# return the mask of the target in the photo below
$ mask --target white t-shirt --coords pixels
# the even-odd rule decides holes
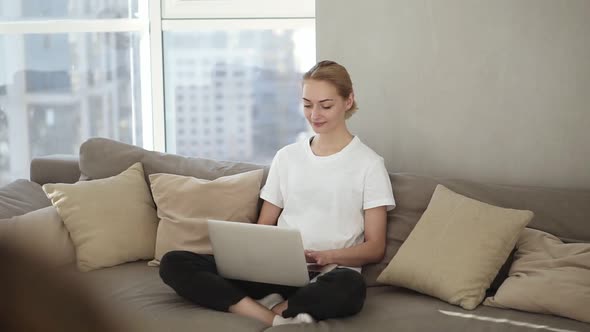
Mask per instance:
[[[395,202],[388,173],[385,167],[383,158],[363,143],[356,135],[347,146],[337,153],[327,156],[317,156],[311,151],[310,140],[306,140],[286,146],[277,152],[272,162],[267,180],[259,197],[283,209],[278,221],[278,226],[294,228],[300,231],[305,249],[317,251],[352,247],[364,242],[364,210],[380,206],[387,206],[388,211],[395,207]]]

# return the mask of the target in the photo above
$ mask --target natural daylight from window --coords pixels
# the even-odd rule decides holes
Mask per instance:
[[[272,19],[229,13],[228,18],[190,16],[194,9],[173,8],[178,1],[159,1],[121,0],[88,1],[84,0],[0,0],[0,186],[18,178],[28,178],[31,158],[53,154],[77,154],[80,144],[90,137],[106,137],[149,149],[213,159],[268,163],[279,148],[307,136],[309,128],[303,116],[300,98],[301,75],[315,63],[315,33],[313,13],[292,16],[270,13]],[[190,17],[178,18],[178,12]],[[169,18],[162,7],[169,8]],[[250,1],[239,1],[243,7]]]

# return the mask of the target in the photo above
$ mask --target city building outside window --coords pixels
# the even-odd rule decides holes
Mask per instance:
[[[303,116],[300,95],[302,73],[315,63],[314,0],[295,1],[233,0],[220,2],[175,0],[50,0],[0,0],[0,186],[18,178],[28,178],[30,159],[40,156],[54,154],[77,154],[81,143],[92,136],[107,137],[153,150],[217,159],[268,163],[279,148],[310,134]]]

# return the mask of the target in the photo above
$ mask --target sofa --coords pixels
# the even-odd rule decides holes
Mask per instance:
[[[403,288],[379,284],[376,279],[406,239],[426,209],[437,185],[441,184],[460,194],[500,207],[532,210],[535,215],[528,227],[548,232],[567,242],[590,242],[590,189],[562,189],[488,184],[463,180],[436,178],[407,173],[389,173],[397,204],[396,208],[388,214],[387,241],[386,255],[382,262],[366,266],[362,272],[368,284],[366,301],[361,312],[352,317],[322,321],[314,324],[290,325],[269,328],[255,320],[196,306],[180,297],[160,279],[157,268],[148,266],[145,261],[131,262],[88,272],[79,272],[72,266],[64,268],[86,282],[113,312],[142,323],[144,330],[177,331],[376,331],[590,331],[590,324],[562,317],[480,305],[474,310],[465,310],[430,296]],[[262,168],[266,177],[269,165],[263,165],[185,157],[151,151],[103,138],[92,138],[82,144],[79,156],[47,156],[34,159],[31,164],[30,180],[19,180],[0,189],[0,201],[8,202],[0,206],[0,220],[51,205],[40,186],[47,183],[67,183],[105,178],[118,174],[134,163],[142,162],[147,182],[149,174],[170,173],[212,180],[219,177]],[[507,268],[502,268],[493,283],[499,283],[507,277]]]

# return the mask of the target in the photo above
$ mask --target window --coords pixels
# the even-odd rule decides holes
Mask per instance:
[[[8,21],[12,22],[17,21],[48,20],[79,19],[91,19],[136,18],[140,15],[138,11],[138,1],[119,0],[101,1],[59,1],[37,0],[0,0],[0,21]]]
[[[217,140],[211,146],[211,153],[223,159],[262,163],[269,163],[278,149],[295,141],[309,130],[301,110],[300,95],[301,75],[315,63],[314,1],[281,1],[257,0],[241,1],[231,0],[222,2],[169,0],[163,3],[163,34],[165,110],[167,117],[174,117],[174,100],[165,96],[174,96],[179,85],[200,85],[202,91],[191,104],[209,105],[215,109],[214,117],[203,117],[206,113],[204,106],[194,110],[204,122],[204,129],[198,132],[198,140],[208,133],[211,126],[222,125],[224,129],[215,131]],[[178,129],[173,122],[166,122],[166,147],[169,152],[178,152],[175,133]],[[187,59],[195,60],[194,67],[185,69],[193,73],[194,77],[180,76],[174,68]],[[234,144],[216,144],[220,141],[241,143],[240,149]],[[236,132],[243,138],[236,138]]]
[[[314,0],[281,1],[261,0],[190,1],[186,0],[77,0],[57,1],[35,0],[0,0],[0,132],[0,186],[16,178],[27,178],[31,158],[59,153],[78,154],[80,143],[92,136],[102,136],[150,149],[194,156],[196,152],[205,153],[186,142],[201,142],[214,130],[207,154],[221,159],[268,163],[279,148],[294,141],[309,129],[302,115],[300,100],[300,75],[315,63]],[[238,148],[236,133],[242,138]]]
[[[8,173],[4,170],[9,170],[10,164],[9,143],[10,145],[8,128],[9,129],[8,119],[6,114],[1,107],[0,110],[0,183],[7,183],[9,180]]]
[[[52,154],[77,154],[81,143],[89,137],[96,136],[108,137],[132,144],[144,146],[144,134],[151,136],[151,132],[144,132],[144,121],[152,121],[148,112],[144,112],[142,97],[142,81],[150,77],[142,77],[141,69],[140,44],[149,39],[147,22],[147,8],[140,8],[138,0],[84,1],[6,0],[0,1],[0,100],[0,185],[16,178],[28,178],[29,161],[34,157]]]

